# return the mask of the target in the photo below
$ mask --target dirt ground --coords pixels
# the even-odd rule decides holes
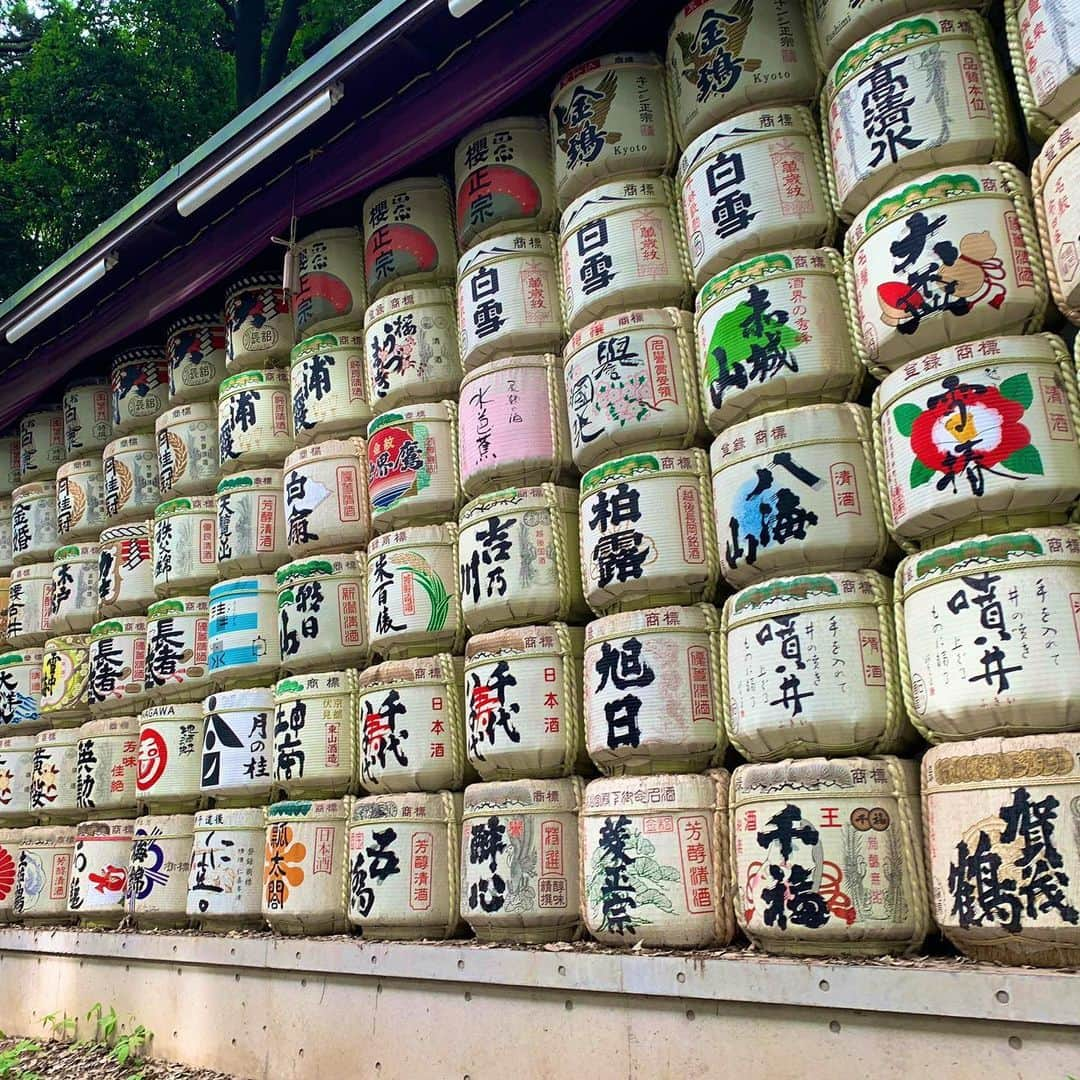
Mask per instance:
[[[246,1080],[232,1075],[156,1059],[129,1060],[122,1066],[109,1055],[109,1050],[101,1044],[48,1042],[30,1036],[29,1041],[40,1045],[40,1050],[24,1052],[5,1072],[5,1053],[23,1040],[9,1037],[0,1041],[0,1076],[8,1080],[28,1080],[39,1077],[43,1080],[156,1080]]]

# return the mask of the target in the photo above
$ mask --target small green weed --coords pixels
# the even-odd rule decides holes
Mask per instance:
[[[23,1056],[35,1054],[42,1049],[42,1045],[34,1040],[22,1039],[13,1046],[0,1052],[0,1080],[40,1080],[39,1074],[23,1067]]]
[[[93,1041],[100,1042],[110,1046],[116,1032],[118,1024],[118,1019],[115,1007],[110,1006],[108,1013],[104,1012],[102,1005],[99,1001],[93,1005],[87,1014],[87,1019],[95,1021]]]
[[[123,1034],[118,1037],[110,1055],[121,1066],[125,1065],[130,1058],[139,1058],[140,1052],[153,1037],[153,1033],[140,1024],[127,1034]]]
[[[78,1018],[70,1017],[64,1011],[62,1017],[55,1013],[48,1014],[41,1020],[41,1026],[51,1028],[52,1037],[60,1041],[69,1041],[77,1034],[78,1026]]]

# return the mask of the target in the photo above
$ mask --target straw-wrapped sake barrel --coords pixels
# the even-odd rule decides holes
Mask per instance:
[[[216,402],[218,386],[226,375],[226,331],[222,312],[186,315],[172,323],[167,330],[166,355],[169,365],[169,403],[175,405],[197,401]]]
[[[722,626],[722,717],[730,742],[750,761],[775,761],[782,758],[898,752],[915,742],[905,711],[893,623],[891,582],[877,573],[869,570],[773,579],[740,591],[725,603]]]
[[[33,734],[19,735],[7,734],[12,729],[5,729],[5,735],[0,740],[0,825],[6,827],[32,824],[36,816],[31,807],[31,781],[36,743],[36,738]]]
[[[446,791],[375,796],[354,801],[348,839],[349,921],[369,940],[437,939],[454,937],[460,926],[459,860],[462,795]]]
[[[706,424],[715,435],[733,423],[765,413],[805,404],[848,401],[858,396],[865,373],[851,341],[851,313],[840,256],[830,248],[777,251],[740,262],[712,278],[699,293],[695,326],[702,403]]]
[[[721,550],[721,571],[727,583],[737,588],[774,575],[877,567],[886,553],[888,537],[882,517],[872,449],[869,410],[853,404],[807,406],[769,414],[727,428],[714,442],[710,451],[716,524]]]
[[[367,428],[368,483],[370,495],[371,527],[376,533],[408,525],[428,524],[455,518],[462,499],[458,463],[457,406],[452,400],[410,406],[376,416]]]
[[[278,628],[276,581],[272,575],[266,574],[226,580],[209,587],[208,669],[213,683],[217,688],[236,688],[264,683],[276,675],[281,662]]]
[[[36,732],[49,724],[48,718],[41,716],[40,707],[43,650],[39,648],[29,648],[0,654],[0,729],[5,736]]]
[[[366,381],[365,336],[360,331],[343,329],[333,332],[323,331],[300,342],[292,349],[290,375],[293,429],[297,446],[302,446],[329,436],[346,437],[363,430],[372,415]]]
[[[11,582],[10,577],[0,577],[0,649],[6,650],[10,647],[7,636],[8,618],[8,608],[10,601],[10,588]],[[0,529],[0,547],[2,547],[2,529]],[[6,572],[10,573],[10,569]]]
[[[218,410],[219,452],[221,472],[227,474],[263,466],[279,466],[293,446],[290,427],[289,374],[288,369],[275,367],[264,370],[244,371],[226,378],[219,387]]]
[[[275,932],[292,935],[343,933],[348,930],[349,876],[347,872],[348,846],[348,821],[352,811],[353,799],[347,796],[343,799],[278,802],[266,810],[266,831],[262,897],[262,915]]]
[[[12,507],[11,500],[6,498],[0,498],[0,572],[8,578],[14,564],[12,546]]]
[[[87,699],[90,711],[94,716],[121,712],[131,714],[140,708],[145,698],[146,620],[144,616],[128,616],[98,622],[91,629],[89,637],[89,674]]]
[[[583,783],[577,776],[563,779],[510,781],[469,785],[464,794],[461,853],[461,914],[482,942],[533,943],[572,940],[580,935],[579,852],[578,814],[583,801]]]
[[[166,811],[190,811],[196,809],[203,801],[200,789],[201,767],[201,750],[203,739],[203,705],[194,701],[188,704],[154,706],[142,711],[139,717],[138,767],[136,780],[138,803],[155,813]]]
[[[201,757],[201,792],[214,800],[214,805],[244,806],[265,803],[271,789],[271,756],[274,712],[274,696],[271,687],[220,692],[211,695],[203,701],[204,724]]]
[[[458,265],[457,298],[459,341],[462,366],[467,372],[500,356],[560,351],[563,338],[563,324],[559,286],[555,236],[549,232],[502,233],[465,251]]]
[[[83,821],[77,826],[69,884],[68,907],[71,914],[77,916],[81,925],[106,926],[119,924],[125,914],[125,889],[134,838],[134,823],[131,819]]]
[[[61,541],[57,529],[56,484],[53,480],[23,484],[16,488],[12,494],[11,541],[13,564],[18,565],[42,561],[50,558]]]
[[[459,406],[458,453],[462,486],[467,497],[472,497],[514,485],[527,486],[550,482],[573,482],[576,472],[573,461],[561,359],[553,354],[508,357],[495,360],[471,371],[462,381]]]
[[[1016,89],[1032,138],[1037,140],[1046,137],[1060,123],[1064,123],[1080,106],[1080,40],[1076,35],[1075,13],[1069,3],[1055,0],[1005,0],[1005,24]]]
[[[0,924],[13,921],[14,917],[13,907],[14,903],[20,853],[24,843],[24,830],[16,828],[0,828]]]
[[[168,407],[169,365],[161,346],[143,345],[124,350],[113,359],[111,369],[112,434],[118,437],[137,433],[153,431],[156,417]]]
[[[220,478],[219,443],[216,404],[205,401],[182,404],[166,410],[156,421],[156,434],[160,489],[162,496],[169,497],[212,494]]]
[[[79,727],[45,729],[37,734],[32,764],[30,786],[30,811],[37,819],[52,822],[74,822],[86,815],[78,808],[76,800],[76,766],[78,754]]]
[[[73,459],[58,468],[55,488],[56,510],[56,529],[59,542],[66,543],[89,540],[96,541],[107,520],[104,502],[104,477],[101,457]]]
[[[987,23],[975,12],[932,11],[902,19],[857,42],[836,62],[826,80],[821,106],[825,120],[825,142],[834,201],[841,218],[848,220],[884,191],[928,169],[983,163],[1013,155],[1017,138],[1001,70],[993,50]]]
[[[800,955],[874,955],[917,952],[931,926],[922,844],[918,764],[894,757],[821,758],[742,766],[733,772],[730,802],[732,813],[732,856],[737,924],[763,952]]]
[[[561,218],[560,249],[564,312],[568,330],[573,333],[587,323],[637,307],[667,306],[688,307],[691,295],[689,262],[672,182],[666,177],[651,178],[636,176],[632,179],[613,181],[591,189],[568,206]]]
[[[403,529],[374,538],[369,545],[366,571],[368,636],[372,653],[384,659],[429,655],[439,652],[459,653],[464,642],[465,628],[460,597],[458,571],[458,528],[450,523],[445,525],[426,525]]]
[[[393,290],[420,285],[453,285],[457,253],[449,184],[441,177],[407,177],[397,179],[374,190],[363,201],[367,295],[374,300]]]
[[[566,73],[554,88],[549,114],[553,147],[556,193],[559,205],[563,207],[587,190],[612,178],[630,175],[657,176],[671,171],[677,150],[663,65],[659,57],[652,53],[609,54],[583,63]]]
[[[811,103],[817,91],[818,78],[802,8],[797,0],[777,0],[768,4],[747,3],[742,0],[688,0],[674,18],[667,38],[667,67],[672,106],[680,141],[684,147],[709,127],[747,108]]]
[[[50,616],[50,632],[87,632],[98,619],[100,586],[99,577],[100,549],[97,543],[75,544],[56,549],[53,565]]]
[[[858,214],[844,239],[848,283],[855,300],[853,335],[863,361],[880,377],[931,351],[988,336],[1030,333],[1041,327],[1049,296],[1046,273],[1037,238],[1028,181],[1013,165],[999,162],[941,172],[928,172],[885,193]]]
[[[422,402],[456,398],[461,376],[454,296],[450,289],[412,288],[390,294],[370,305],[364,318],[365,349],[368,363],[368,389],[372,411],[376,414]]]
[[[641,452],[594,467],[582,478],[580,494],[580,551],[585,602],[598,614],[644,608],[662,603],[689,604],[712,599],[720,573],[706,455],[698,448],[681,451]]]
[[[285,458],[283,472],[287,543],[289,551],[294,558],[325,552],[364,548],[370,535],[370,511],[367,478],[367,446],[362,438],[354,437],[345,439],[330,439],[295,450]]]
[[[217,567],[221,576],[272,571],[288,560],[289,554],[286,539],[286,519],[283,469],[260,469],[251,472],[237,473],[221,480],[217,487],[216,501],[217,521]]]
[[[266,838],[265,811],[263,807],[207,810],[195,813],[191,865],[188,882],[187,915],[204,929],[264,928],[261,910],[262,890],[262,868]]]
[[[1080,137],[1080,113],[1072,118],[1050,137],[1031,167],[1036,218],[1051,292],[1057,306],[1073,324],[1080,325],[1080,201],[1076,194],[1080,187],[1080,153],[1076,152]],[[1080,96],[1080,34],[1077,35],[1074,60],[1077,70],[1077,91]],[[1044,0],[1043,9],[1049,6]]]
[[[256,369],[274,367],[286,361],[295,342],[294,324],[288,295],[283,288],[280,274],[266,272],[245,276],[235,281],[226,293],[224,313],[226,337],[226,371],[229,375]]]
[[[359,325],[365,307],[364,252],[361,230],[354,227],[324,229],[310,234],[298,242],[292,252],[295,274],[291,297],[293,318],[297,337],[302,338],[317,332]]]
[[[154,703],[196,700],[207,691],[210,681],[208,662],[208,639],[209,605],[207,596],[181,596],[155,602],[147,610],[146,686],[149,699]]]
[[[6,434],[0,437],[0,496],[8,499],[20,481],[21,455],[20,438],[16,427],[13,434]]]
[[[602,943],[622,946],[713,947],[729,944],[734,932],[728,845],[727,796],[729,773],[720,769],[707,775],[680,774],[639,778],[604,778],[587,784],[580,825],[583,919],[588,933]]]
[[[896,620],[906,708],[917,728],[932,741],[953,741],[993,735],[1008,736],[1076,730],[1080,725],[1080,639],[1076,630],[1080,611],[1080,530],[1071,525],[1001,535],[976,537],[907,557],[898,567],[896,581]]]
[[[584,630],[558,623],[547,626],[530,626],[501,630],[472,637],[466,645],[464,676],[464,701],[466,748],[469,763],[484,780],[534,779],[564,777],[587,770],[582,705],[582,662]]]
[[[726,744],[719,706],[720,680],[719,618],[715,608],[706,603],[690,607],[669,606],[614,614],[592,621],[586,629],[583,675],[586,747],[592,762],[607,775],[632,775],[700,771],[723,760]]]
[[[79,727],[75,777],[76,803],[81,813],[90,818],[136,810],[139,756],[139,721],[133,716],[94,719]]]
[[[53,563],[43,562],[13,568],[11,572],[9,594],[7,639],[11,648],[24,649],[29,646],[41,646],[47,638],[51,620]]]
[[[107,445],[103,453],[103,465],[105,509],[110,525],[136,522],[149,518],[160,499],[157,455],[155,437],[150,434],[136,434],[115,439]]]
[[[48,825],[23,831],[12,910],[14,919],[19,922],[30,923],[60,924],[73,921],[68,909],[68,888],[76,831],[73,825]]]
[[[1065,732],[1012,738],[986,738],[932,748],[924,757],[922,768],[923,813],[934,918],[950,942],[965,955],[981,961],[1041,967],[1074,967],[1080,960],[1080,846],[1075,825],[1078,802],[1080,735]]]
[[[186,905],[193,839],[193,819],[191,815],[171,814],[136,818],[131,860],[129,865],[126,892],[127,909],[136,928],[185,926],[187,922]]]
[[[65,460],[82,459],[100,453],[113,437],[110,401],[110,385],[108,379],[89,377],[70,383],[65,389],[62,402],[64,424]]]
[[[217,549],[217,505],[213,496],[194,496],[171,499],[158,505],[154,513],[152,550],[154,586],[157,596],[166,597],[187,590],[205,590],[218,579]]]
[[[51,479],[65,459],[64,417],[62,408],[58,405],[48,405],[23,414],[19,420],[19,477],[22,483],[36,482]]]
[[[153,584],[153,563],[151,557],[151,529],[149,521],[113,526],[103,530],[100,536],[98,564],[98,586],[99,612],[102,617],[144,614],[148,605],[156,599]]]
[[[40,708],[42,717],[59,727],[81,723],[88,715],[89,660],[89,635],[80,634],[49,638],[42,648],[42,663]]]
[[[466,762],[462,700],[463,673],[462,660],[444,653],[424,658],[383,662],[358,674],[358,727],[361,789],[371,793],[392,794],[421,791],[459,790],[474,775]]]
[[[279,639],[283,672],[290,673],[331,668],[337,665],[364,667],[369,655],[366,609],[365,556],[359,554],[329,554],[295,561],[280,568],[276,574]]]

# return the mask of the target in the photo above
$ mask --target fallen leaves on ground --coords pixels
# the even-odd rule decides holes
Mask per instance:
[[[36,1052],[27,1051],[20,1056],[19,1068],[44,1080],[131,1080],[134,1076],[144,1080],[244,1080],[232,1075],[158,1059],[130,1059],[122,1066],[110,1056],[110,1052],[103,1044],[49,1042],[29,1037],[41,1046]],[[10,1050],[22,1040],[8,1037],[0,1042],[0,1053]],[[14,1070],[9,1076],[17,1077],[21,1074]]]

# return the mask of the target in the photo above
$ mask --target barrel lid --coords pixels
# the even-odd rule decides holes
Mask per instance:
[[[432,402],[412,405],[381,414],[370,421],[367,428],[368,441],[379,431],[386,427],[402,423],[418,421],[450,422],[456,418],[456,404],[448,399],[440,402]]]
[[[107,390],[110,388],[110,383],[108,378],[104,376],[86,376],[73,380],[66,384],[63,391],[65,395],[70,391],[82,389]]]
[[[232,281],[226,291],[226,307],[238,292],[255,287],[273,287],[280,290],[282,286],[282,277],[279,273],[269,271],[245,275]]]
[[[368,210],[372,203],[384,200],[395,192],[406,191],[426,191],[442,189],[450,200],[450,188],[447,180],[440,176],[407,176],[390,181],[370,191],[363,204],[364,219],[369,220]]]
[[[433,793],[413,793],[378,795],[355,799],[351,817],[351,824],[391,821],[409,824],[423,822],[434,824],[446,824],[461,819],[463,798],[461,793],[444,791]]]
[[[139,715],[140,726],[168,720],[173,720],[189,722],[202,720],[204,716],[203,704],[199,702],[178,704],[163,704],[149,707],[141,711]]]
[[[224,378],[219,387],[219,401],[233,393],[241,391],[251,387],[267,386],[283,388],[289,388],[289,372],[286,368],[271,367],[264,369],[255,369],[239,372]]]
[[[94,642],[102,638],[131,635],[144,635],[146,631],[146,618],[142,616],[119,616],[97,622],[91,627],[89,635],[90,641]]]
[[[790,140],[794,136],[804,136],[816,142],[819,136],[810,110],[803,106],[788,105],[781,109],[773,108],[748,111],[726,119],[712,126],[690,142],[680,159],[677,174],[680,183],[704,161],[722,153],[727,153],[748,143],[766,139]]]
[[[585,631],[583,627],[571,627],[564,623],[507,628],[472,636],[467,643],[465,653],[467,665],[497,657],[566,654],[564,644],[569,647],[569,656],[582,657],[584,649]]]
[[[27,411],[22,414],[19,421],[20,425],[38,417],[46,416],[50,418],[57,415],[62,415],[62,405],[58,402],[47,402],[39,404],[36,408]]]
[[[179,404],[167,409],[158,416],[155,422],[155,430],[159,435],[173,425],[183,422],[199,422],[216,421],[217,415],[217,408],[215,403],[206,401]]]
[[[788,759],[775,763],[742,765],[734,770],[732,778],[732,803],[737,807],[740,803],[766,800],[771,801],[796,798],[801,795],[846,799],[872,795],[919,795],[917,763],[889,756],[856,756],[848,758],[831,758],[817,757],[798,760]]]
[[[410,549],[419,547],[440,546],[453,546],[457,533],[457,527],[454,523],[409,526],[374,537],[369,541],[368,548],[369,557],[377,553],[402,548]]]
[[[66,462],[58,467],[57,474],[57,480],[77,474],[101,474],[103,469],[102,457],[98,456],[91,456]]]
[[[110,716],[91,720],[78,727],[77,731],[79,740],[90,738],[109,736],[120,736],[137,735],[139,731],[139,719],[134,716]]]
[[[331,330],[325,330],[305,337],[291,349],[290,362],[291,369],[309,357],[324,352],[332,352],[338,349],[362,349],[364,344],[362,327],[342,327]]]
[[[477,267],[509,257],[534,259],[542,255],[554,261],[557,251],[556,239],[551,232],[539,230],[529,230],[500,234],[494,237],[478,241],[465,251],[458,261],[457,273],[460,280]]]
[[[632,333],[667,332],[683,332],[689,334],[693,319],[693,314],[673,307],[633,309],[587,323],[571,336],[564,350],[564,361],[569,362],[580,351],[607,337]]]
[[[76,825],[76,842],[89,838],[104,837],[111,837],[119,841],[129,840],[134,836],[135,823],[134,819],[88,820]]]
[[[361,552],[317,555],[295,560],[279,568],[275,575],[278,590],[312,579],[324,580],[331,577],[364,575],[365,558]]]
[[[76,841],[76,829],[71,826],[53,824],[26,828],[22,830],[24,848],[37,848],[68,847],[73,846]]]
[[[265,807],[251,807],[249,808],[221,808],[195,812],[193,826],[194,832],[221,829],[257,830],[261,833],[265,829],[266,812]]]
[[[216,490],[218,495],[249,489],[262,492],[281,494],[284,473],[283,469],[258,469],[231,475],[222,479],[218,484]]]
[[[81,725],[61,728],[52,728],[41,731],[35,737],[37,746],[52,745],[75,745],[81,737]]]
[[[278,681],[274,690],[274,703],[290,701],[313,694],[323,695],[328,694],[349,694],[354,692],[356,673],[352,668],[332,671],[300,674],[284,678]]]
[[[216,513],[216,507],[214,496],[186,496],[168,500],[157,505],[154,512],[154,519],[158,520],[187,513]]]
[[[224,330],[224,313],[219,311],[211,313],[195,313],[178,318],[168,325],[166,335],[169,339],[175,334],[183,330],[205,327]]]
[[[339,799],[331,799],[314,801],[292,800],[271,804],[266,811],[267,824],[272,824],[276,821],[331,820],[345,821],[349,817],[353,800],[349,796]]]
[[[252,688],[222,691],[208,696],[203,700],[202,706],[204,715],[229,711],[253,711],[258,712],[272,710],[274,705],[274,690],[269,687]]]
[[[54,562],[74,563],[85,562],[97,562],[100,551],[100,543],[83,543],[79,544],[68,544],[56,549],[54,553]]]
[[[205,596],[185,595],[157,601],[149,605],[147,612],[147,622],[166,617],[207,615],[209,610],[209,599]]]
[[[146,343],[127,348],[116,354],[112,364],[113,369],[133,363],[141,363],[152,362],[165,363],[165,354],[162,346]]]
[[[50,637],[45,641],[42,653],[86,650],[89,646],[89,634],[64,634]]]
[[[99,537],[100,541],[99,547],[106,544],[129,539],[148,538],[150,531],[150,521],[141,521],[132,523],[110,526],[102,530]]]
[[[365,441],[357,436],[347,438],[330,438],[317,443],[295,449],[284,459],[284,471],[290,471],[307,462],[323,459],[331,460],[340,458],[353,459],[366,459],[367,451]]]
[[[465,788],[463,814],[465,819],[491,814],[528,812],[551,813],[576,813],[580,807],[583,788],[582,781],[576,777],[562,779],[542,780],[519,780],[472,784]]]
[[[1080,733],[1062,732],[1051,734],[1029,735],[1008,738],[986,737],[967,741],[941,744],[930,748],[923,757],[922,782],[924,794],[973,788],[1012,787],[1027,783],[1075,782],[1080,774]]]
[[[55,482],[51,480],[45,481],[32,481],[15,487],[12,492],[12,501],[16,503],[26,499],[46,497],[55,498]]]
[[[156,440],[155,435],[148,433],[136,433],[122,436],[112,440],[105,446],[102,452],[103,459],[116,456],[123,453],[146,452],[156,453]]]
[[[1080,144],[1080,115],[1074,115],[1051,134],[1032,163],[1031,175],[1036,192],[1041,192],[1051,174]]]
[[[149,835],[156,832],[160,839],[169,839],[192,836],[193,830],[193,814],[168,814],[166,815],[147,815],[136,818],[134,823],[136,832]]]
[[[428,657],[386,661],[370,667],[359,673],[357,683],[360,693],[369,693],[396,685],[439,683],[447,684],[454,690],[463,682],[463,660],[459,657],[452,657],[447,653]]]
[[[709,811],[725,806],[729,776],[725,770],[717,770],[709,774],[678,774],[600,778],[586,784],[582,815],[603,816],[618,813],[654,813],[697,809]]]
[[[427,286],[406,288],[399,292],[387,294],[372,302],[365,311],[364,322],[365,332],[370,331],[374,322],[397,315],[402,312],[422,307],[443,306],[449,309],[448,314],[453,315],[455,302],[453,291],[447,288]]]
[[[15,752],[32,752],[37,744],[37,739],[35,735],[24,735],[22,736],[9,736],[0,738],[0,751]]]
[[[600,617],[590,622],[586,627],[586,643],[590,644],[630,634],[660,631],[705,633],[718,626],[719,620],[715,607],[705,604],[689,606],[671,605],[618,613]]]
[[[51,562],[41,562],[21,565],[13,568],[10,575],[12,582],[38,578],[51,580],[53,566]]]
[[[21,846],[24,842],[24,837],[25,829],[17,828],[0,828],[0,844],[11,846]]]
[[[663,68],[663,62],[656,53],[649,51],[642,52],[630,52],[612,53],[582,62],[571,69],[562,76],[555,88],[552,99],[557,99],[566,88],[583,76],[605,69],[623,67],[640,67]]]
[[[0,655],[0,668],[25,665],[40,665],[43,657],[43,650],[39,648],[25,648],[27,649],[13,650]]]
[[[339,226],[321,229],[308,234],[297,242],[297,248],[303,248],[313,243],[329,239],[344,239],[353,240],[358,244],[362,244],[362,234],[359,228],[352,226]]]
[[[621,211],[635,211],[648,207],[662,207],[674,214],[674,192],[671,181],[665,176],[633,175],[607,181],[592,187],[569,203],[560,219],[560,242],[565,244],[570,231],[596,218]]]
[[[681,450],[665,451],[644,451],[615,459],[591,468],[582,477],[580,490],[582,500],[596,490],[627,481],[637,482],[668,476],[676,477],[690,475],[703,478],[707,472],[707,460],[703,451],[695,448]]]
[[[869,571],[811,574],[773,579],[744,588],[729,598],[725,604],[730,626],[784,615],[790,613],[861,605],[875,607],[891,599],[891,582],[880,573]]]
[[[494,514],[556,509],[566,513],[578,514],[578,489],[546,483],[536,487],[512,487],[479,496],[466,503],[460,514],[459,519],[461,529],[479,522]]]
[[[713,276],[699,291],[697,306],[698,317],[713,304],[744,291],[757,282],[781,277],[822,273],[827,273],[838,278],[842,277],[842,262],[840,253],[831,248],[797,248],[754,256],[736,263]]]
[[[506,356],[487,362],[469,371],[462,379],[461,386],[463,390],[474,383],[502,372],[528,368],[535,368],[547,371],[554,369],[561,379],[562,371],[562,362],[558,356],[549,353]]]
[[[550,130],[549,122],[546,118],[535,116],[514,115],[500,118],[486,122],[473,128],[464,136],[460,139],[457,145],[458,150],[463,150],[469,143],[482,136],[494,131],[509,130],[527,128],[539,134],[548,135]]]

